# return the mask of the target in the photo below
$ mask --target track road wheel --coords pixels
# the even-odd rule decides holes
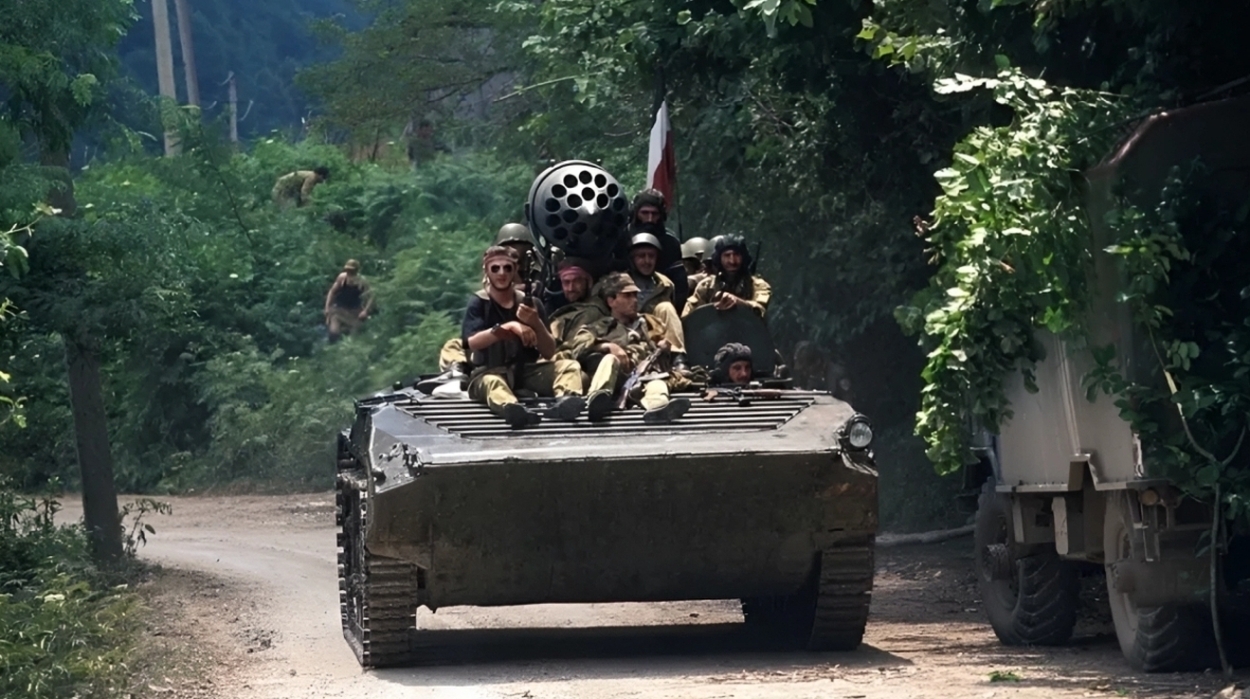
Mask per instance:
[[[799,592],[793,595],[746,598],[741,601],[744,617],[748,625],[811,650],[824,651],[851,651],[861,644],[869,613],[874,570],[873,542],[871,538],[864,542],[832,546],[822,552],[811,581]]]
[[[1135,669],[1147,672],[1163,672],[1200,669],[1213,666],[1217,661],[1210,619],[1203,606],[1195,604],[1176,604],[1154,607],[1140,607],[1133,601],[1133,595],[1116,589],[1113,566],[1120,561],[1134,560],[1134,550],[1140,555],[1142,543],[1133,531],[1129,494],[1112,493],[1108,500],[1104,522],[1104,543],[1106,559],[1108,598],[1117,637],[1124,656]]]
[[[974,528],[975,560],[979,591],[991,625],[999,639],[1008,646],[1064,644],[1072,635],[1079,606],[1079,578],[1074,565],[1060,558],[1052,545],[1026,546],[1016,543],[1013,534],[1010,496],[995,492],[995,484],[993,480],[984,484],[979,499]]]
[[[416,567],[402,561],[371,555],[364,546],[363,539],[368,519],[368,493],[356,487],[348,476],[340,473],[338,486],[342,523],[338,540],[338,556],[341,620],[345,637],[363,667],[382,667],[402,664],[410,661],[412,653],[411,639],[415,626],[415,613],[417,605]]]

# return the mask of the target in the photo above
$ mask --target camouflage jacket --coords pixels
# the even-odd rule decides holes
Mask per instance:
[[[740,298],[743,305],[749,307],[760,316],[764,316],[771,297],[771,286],[758,275],[743,275],[733,282],[728,281],[719,275],[707,277],[700,282],[688,300],[681,316],[685,317],[700,307],[714,303],[716,294],[722,290]]]
[[[552,315],[550,323],[551,334],[555,340],[558,352],[563,350],[581,328],[609,315],[602,301],[595,301],[570,303],[556,310]]]
[[[633,328],[627,327],[611,316],[603,318],[581,328],[566,346],[566,351],[571,358],[581,359],[597,351],[596,347],[603,343],[611,343],[622,347],[630,359],[635,365],[650,355],[655,349],[657,344],[664,336],[664,325],[658,318],[642,313]],[[668,356],[663,356],[662,360],[656,364],[655,370],[666,370],[668,365]]]

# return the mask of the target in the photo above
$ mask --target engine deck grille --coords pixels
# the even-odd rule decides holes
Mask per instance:
[[[600,437],[625,434],[670,433],[688,431],[720,431],[731,432],[773,430],[780,427],[814,402],[811,394],[752,399],[747,405],[725,398],[709,402],[694,394],[678,394],[691,400],[691,408],[682,418],[670,424],[652,425],[643,423],[643,410],[636,406],[624,411],[614,411],[609,418],[593,424],[583,416],[572,422],[545,419],[537,426],[513,429],[483,405],[464,398],[448,398],[406,399],[394,403],[395,407],[431,425],[461,437],[479,439],[525,436],[530,437]],[[540,408],[551,400],[524,400],[529,407]]]

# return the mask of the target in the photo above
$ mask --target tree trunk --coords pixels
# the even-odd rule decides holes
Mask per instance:
[[[189,5],[189,0],[175,0],[176,16],[178,24],[181,51],[184,69],[188,105],[200,107],[200,95],[192,30],[192,17]]]
[[[101,567],[110,567],[119,562],[123,554],[122,535],[104,402],[99,357],[91,339],[84,330],[78,337],[64,337],[69,384],[69,392],[75,429],[76,445],[82,480],[84,518],[94,558]]]
[[[177,98],[172,56],[172,43],[167,0],[152,0],[155,46],[155,53],[158,75],[158,84],[162,103],[177,104]],[[162,104],[162,120],[165,126],[165,152],[166,156],[178,154],[177,135],[169,129],[169,125],[164,116],[165,108]]]

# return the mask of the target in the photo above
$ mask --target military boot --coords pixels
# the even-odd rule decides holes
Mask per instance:
[[[564,421],[574,421],[582,412],[586,405],[586,401],[583,397],[576,395],[565,395],[557,397],[553,405],[546,410],[543,416],[550,419],[554,419]]]
[[[587,404],[587,409],[588,419],[593,422],[601,421],[607,418],[613,407],[612,394],[605,390],[600,390],[592,393],[589,397]]]
[[[500,409],[500,414],[513,430],[528,426],[540,424],[542,419],[541,415],[535,412],[530,411],[523,405],[519,403],[512,403],[504,405]]]
[[[646,410],[643,416],[644,424],[667,424],[679,418],[687,412],[691,406],[689,399],[682,397],[672,399],[662,406]]]

